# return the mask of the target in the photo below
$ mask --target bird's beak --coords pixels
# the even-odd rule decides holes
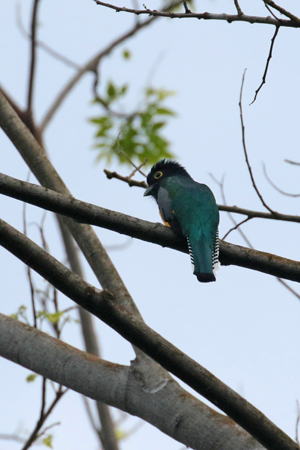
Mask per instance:
[[[152,195],[153,186],[149,186],[145,191],[143,196],[147,196]]]

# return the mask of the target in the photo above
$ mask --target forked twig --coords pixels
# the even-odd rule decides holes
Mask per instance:
[[[262,196],[257,187],[249,161],[246,147],[245,134],[245,128],[243,119],[242,102],[242,96],[245,77],[246,69],[245,70],[243,74],[241,87],[240,92],[239,106],[240,110],[240,116],[242,132],[242,139],[243,147],[245,158],[252,184],[256,192],[264,207],[270,211],[274,216],[278,213],[274,211],[265,203],[265,202]]]

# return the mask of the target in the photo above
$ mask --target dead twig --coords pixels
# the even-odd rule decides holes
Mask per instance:
[[[266,5],[268,5],[273,8],[280,12],[282,14],[289,18],[292,21],[300,25],[300,19],[296,16],[291,13],[275,3],[274,1],[270,0],[263,0]]]
[[[266,79],[268,71],[270,61],[272,57],[272,54],[275,41],[280,27],[278,26],[276,26],[275,32],[271,40],[271,43],[267,60],[264,73],[262,79],[262,81],[260,85],[256,91],[255,90],[255,95],[253,101],[249,104],[251,105],[255,102],[259,92],[263,86],[266,82]]]
[[[242,100],[242,96],[245,77],[246,69],[245,70],[243,74],[241,87],[240,92],[239,106],[240,110],[240,116],[242,132],[242,139],[243,147],[245,158],[252,184],[256,192],[264,207],[270,211],[274,216],[278,213],[274,211],[265,203],[265,202],[260,192],[257,187],[249,161],[246,147],[245,134],[245,128],[243,119]]]
[[[34,81],[36,65],[36,42],[37,22],[38,8],[40,0],[34,0],[32,15],[31,26],[31,54],[30,67],[29,78],[28,89],[27,108],[27,112],[32,119],[32,107],[33,97]]]
[[[284,161],[292,165],[295,165],[300,166],[300,163],[298,162],[293,161],[286,159]]]
[[[224,13],[218,14],[206,12],[202,13],[185,12],[183,13],[168,12],[165,10],[160,11],[156,10],[152,10],[146,7],[143,9],[138,9],[122,7],[98,0],[93,0],[96,4],[113,10],[117,12],[124,12],[133,14],[138,16],[145,14],[154,17],[165,17],[173,19],[176,18],[180,19],[184,18],[189,19],[191,18],[207,20],[222,20],[231,23],[237,21],[247,22],[252,24],[255,23],[273,25],[278,26],[278,20],[271,17],[251,16],[243,14],[228,14]],[[281,20],[280,23],[281,26],[297,28],[300,27],[300,21],[295,20],[295,16],[289,13],[291,15],[290,20]],[[169,9],[173,8],[182,2],[180,2],[169,5]]]
[[[108,179],[116,178],[117,179],[127,183],[130,187],[135,186],[139,187],[146,188],[148,187],[146,183],[143,180],[142,182],[130,179],[129,177],[125,177],[120,175],[116,172],[111,172],[105,169],[104,168],[104,173],[105,173]]]
[[[234,0],[234,3],[237,10],[238,15],[243,15],[243,13],[238,1],[239,0]]]
[[[299,197],[300,197],[300,194],[294,194],[288,193],[282,190],[277,186],[275,184],[269,177],[267,173],[265,164],[263,164],[263,168],[264,174],[266,178],[273,188],[277,191],[283,195],[296,198]]]

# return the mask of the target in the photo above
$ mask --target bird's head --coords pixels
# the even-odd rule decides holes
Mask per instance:
[[[177,162],[173,160],[162,159],[155,164],[151,169],[147,177],[147,182],[149,187],[145,190],[144,196],[152,196],[157,198],[157,194],[161,181],[168,177],[179,175],[187,177],[190,177],[186,171],[183,166],[182,166]]]

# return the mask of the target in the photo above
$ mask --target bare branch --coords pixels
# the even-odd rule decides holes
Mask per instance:
[[[227,238],[228,236],[232,231],[236,230],[243,224],[247,222],[253,218],[247,217],[249,218],[247,218],[242,221],[238,223],[236,223],[236,225],[227,231],[227,233],[223,236],[222,240],[225,240],[226,236]]]
[[[142,182],[134,180],[131,179],[131,178],[120,175],[116,172],[111,172],[105,169],[104,168],[104,172],[109,180],[110,179],[114,178],[117,179],[126,183],[131,187],[134,186],[136,187],[147,188],[147,183],[143,181]]]
[[[234,0],[234,3],[238,13],[238,15],[243,15],[243,13],[239,4],[238,0]]]
[[[83,66],[78,71],[70,80],[58,95],[56,99],[51,106],[45,116],[40,125],[39,129],[41,133],[42,133],[51,120],[54,115],[66,97],[82,77],[84,75],[88,72],[94,72],[97,76],[97,68],[102,58],[108,55],[118,46],[125,41],[133,36],[142,29],[146,27],[152,23],[158,17],[152,17],[142,22],[138,22],[126,33],[114,41],[110,44],[103,50],[99,52]],[[180,0],[173,5],[175,6],[181,3]],[[167,6],[165,10],[171,7]],[[97,78],[94,82],[97,83]]]
[[[81,68],[80,67],[80,65],[71,60],[50,47],[50,46],[43,42],[37,39],[36,40],[36,46],[39,47],[54,58],[68,66],[77,69]],[[16,11],[16,18],[18,27],[22,35],[26,38],[31,38],[31,36],[26,30],[22,22],[21,15],[21,10],[20,5],[17,4]]]
[[[246,147],[245,134],[245,128],[243,119],[242,102],[242,97],[244,82],[246,70],[246,68],[243,74],[241,87],[240,92],[239,106],[240,110],[240,116],[242,132],[242,140],[244,153],[246,162],[250,176],[252,183],[253,186],[264,207],[269,210],[272,214],[276,215],[278,213],[274,211],[265,203],[265,202],[256,185],[252,171],[249,161]]]
[[[271,43],[269,53],[266,64],[264,74],[263,73],[262,81],[260,85],[256,91],[255,90],[255,95],[253,101],[249,104],[252,105],[255,101],[259,92],[263,86],[266,82],[266,78],[270,61],[272,57],[272,55],[274,44],[276,38],[280,27],[278,26],[276,26],[274,35],[273,36],[271,40]]]
[[[34,0],[32,15],[31,28],[31,53],[30,70],[29,77],[28,92],[27,107],[27,111],[30,117],[32,117],[32,109],[33,95],[34,83],[36,64],[36,39],[37,25],[37,21],[38,9],[40,0]]]
[[[277,186],[275,184],[269,177],[267,173],[265,164],[263,162],[263,168],[264,174],[266,178],[273,188],[283,195],[296,198],[299,197],[300,197],[300,194],[294,194],[288,193],[282,190]]]
[[[188,8],[187,3],[186,1],[183,1],[183,5],[185,10],[185,13],[191,13],[191,10]]]
[[[293,161],[286,159],[284,161],[290,164],[300,166],[300,163],[298,162]]]
[[[4,175],[0,175],[0,192],[4,194],[27,202],[62,215],[72,218],[77,222],[88,223],[139,239],[174,249],[183,252],[188,253],[187,244],[185,240],[177,237],[169,228],[162,225],[149,222],[99,207],[56,192],[33,184],[20,181]],[[222,264],[227,265],[232,264],[247,268],[264,272],[276,276],[300,282],[300,262],[290,260],[266,253],[242,247],[224,242],[221,242],[220,249],[220,259]],[[126,303],[130,309],[130,304]]]
[[[87,283],[42,249],[19,232],[0,219],[0,244],[18,258],[30,266],[59,290],[78,304],[89,311],[116,331],[123,337],[141,350],[167,370],[179,378],[222,410],[237,423],[247,431],[269,450],[298,450],[297,444],[288,437],[285,433],[280,430],[258,410],[230,388],[220,381],[212,374],[147,326],[142,320],[131,314],[122,306],[117,305],[118,292],[113,293],[105,290],[100,291]]]
[[[97,0],[94,0],[97,5],[103,6],[114,10],[117,12],[125,12],[137,15],[145,14],[154,17],[165,17],[173,19],[176,18],[180,19],[187,18],[185,19],[191,18],[207,20],[221,20],[226,21],[230,23],[237,21],[241,21],[251,23],[251,24],[255,23],[273,25],[277,26],[279,21],[270,17],[251,16],[243,14],[239,14],[233,15],[223,13],[221,14],[207,13],[209,12],[199,13],[185,13],[178,13],[146,9],[134,9],[125,7],[121,7]],[[290,20],[283,20],[279,22],[281,26],[297,28],[300,27],[300,21]]]
[[[300,19],[296,16],[291,13],[275,3],[274,1],[270,0],[263,0],[265,4],[266,4],[280,12],[282,14],[289,18],[292,21],[299,25],[300,25]]]
[[[45,410],[45,399],[46,381],[47,381],[45,377],[43,377],[43,388],[42,405],[41,410],[40,417],[34,429],[29,438],[25,444],[22,448],[22,450],[27,450],[33,443],[36,439],[40,437],[43,433],[44,432],[40,433],[40,431],[43,425],[53,410],[56,405],[62,397],[67,390],[67,389],[62,390],[62,386],[60,386],[58,390],[54,399],[47,410]]]

